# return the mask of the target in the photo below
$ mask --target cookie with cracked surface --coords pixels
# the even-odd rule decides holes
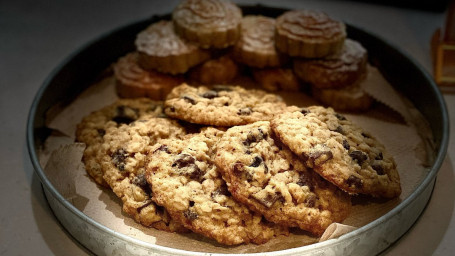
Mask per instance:
[[[173,23],[170,21],[163,20],[152,24],[144,30],[139,33],[136,38],[135,43],[136,48],[139,53],[138,60],[138,64],[143,68],[147,70],[156,70],[160,72],[172,74],[180,74],[184,73],[190,68],[210,58],[210,54],[208,51],[200,49],[197,45],[183,40],[175,33]]]
[[[269,120],[276,114],[282,111],[287,106],[280,97],[261,90],[248,90],[238,86],[217,85],[210,88],[202,86],[198,88],[183,84],[173,89],[165,101],[165,113],[169,116],[193,123],[217,126],[226,126],[241,125],[261,120]]]
[[[284,13],[276,18],[276,22],[275,43],[278,50],[293,57],[316,58],[321,58],[340,51],[346,37],[346,29],[344,23],[333,19],[326,14],[322,12],[310,10],[292,10]]]
[[[275,19],[273,18],[257,15],[249,15],[244,17],[241,22],[241,34],[239,39],[233,47],[232,54],[235,60],[252,67],[262,68],[269,67],[278,67],[284,64],[287,60],[287,56],[277,51],[275,45]]]
[[[177,121],[166,118],[146,116],[128,125],[122,125],[117,128],[111,128],[107,129],[102,146],[102,152],[97,160],[101,163],[104,173],[103,177],[110,186],[115,194],[122,199],[124,211],[138,222],[146,226],[168,231],[184,231],[183,227],[177,223],[173,221],[164,209],[156,205],[151,199],[153,192],[145,178],[145,166],[146,156],[153,145],[161,139],[172,138],[178,138],[182,136],[186,133],[184,128],[179,125]]]
[[[246,207],[233,199],[226,187],[226,183],[222,178],[217,167],[213,163],[214,152],[217,142],[224,132],[220,130],[209,127],[199,134],[186,136],[183,140],[163,140],[152,149],[147,166],[147,180],[151,185],[154,191],[153,200],[158,204],[164,206],[173,218],[181,223],[187,228],[195,232],[214,239],[222,244],[231,245],[246,243],[252,243],[261,244],[280,234],[287,234],[287,229],[267,222],[259,214],[255,214]]]
[[[119,97],[126,98],[133,98],[146,97],[155,100],[164,100],[169,92],[176,86],[180,85],[184,81],[183,76],[174,76],[156,71],[152,70],[145,70],[140,67],[137,62],[138,56],[138,52],[132,52],[122,57],[113,65],[114,73],[116,80],[116,90]]]
[[[83,155],[83,160],[87,173],[93,178],[95,182],[105,187],[109,187],[103,178],[103,172],[100,164],[97,160],[103,141],[103,137],[109,127],[117,127],[123,124],[128,124],[147,114],[155,115],[159,115],[163,114],[162,102],[155,101],[145,98],[139,98],[137,99],[121,99],[111,104],[93,112],[83,118],[80,123],[78,123],[76,131],[76,141],[81,142],[86,144],[86,148]]]
[[[351,85],[366,74],[367,58],[367,50],[358,42],[350,39],[346,39],[341,51],[321,59],[294,59],[293,68],[297,76],[304,81],[312,84],[312,87],[320,89],[328,89],[343,88]]]
[[[239,37],[240,31],[240,24],[242,16],[242,11],[238,6],[230,1],[224,0],[183,0],[175,7],[172,13],[172,18],[176,33],[181,37],[189,41],[197,44],[203,48],[225,48],[235,43]]]
[[[374,197],[393,198],[399,196],[401,192],[400,180],[395,161],[392,156],[388,154],[384,146],[373,136],[332,109],[318,106],[312,106],[298,111],[283,113],[271,121],[272,128],[282,142],[286,145],[296,154],[303,159],[306,166],[313,169],[323,177],[343,190],[353,194],[366,194]]]
[[[311,169],[305,167],[302,161],[276,139],[267,120],[251,124],[229,128],[217,146],[217,153],[215,161],[228,185],[228,189],[237,200],[263,215],[268,220],[285,226],[298,227],[315,235],[321,235],[332,222],[341,222],[348,216],[351,206],[349,195],[323,179]]]

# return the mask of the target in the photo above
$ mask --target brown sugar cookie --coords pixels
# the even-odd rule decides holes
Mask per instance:
[[[121,58],[115,63],[113,67],[116,80],[116,90],[119,97],[126,98],[133,98],[146,97],[155,100],[164,100],[169,92],[176,86],[184,82],[183,76],[174,76],[156,71],[152,70],[145,70],[140,67],[137,62],[138,54],[137,52],[132,52]]]
[[[322,12],[307,10],[293,10],[284,13],[276,19],[276,32],[275,37],[276,47],[282,52],[294,57],[319,58],[324,57],[337,52],[341,50],[346,34],[346,29],[344,23],[339,21],[334,20],[326,14]]]
[[[343,190],[353,194],[364,194],[376,197],[392,198],[400,195],[401,191],[400,179],[393,156],[389,155],[383,145],[370,134],[330,108],[326,108],[318,106],[312,106],[298,111],[282,113],[271,121],[272,129],[282,142],[286,145],[296,154],[303,159],[306,166],[312,169],[323,177]]]
[[[257,69],[251,70],[255,81],[259,83],[264,90],[271,91],[299,91],[300,87],[300,83],[297,77],[294,73],[292,69],[288,68],[268,68],[264,69]]]
[[[234,44],[237,40],[240,34],[240,24],[242,16],[241,9],[232,2],[224,0],[184,0],[172,11],[172,17],[174,24],[176,33],[183,38],[197,44],[203,48],[225,48]]]
[[[300,79],[311,84],[313,88],[326,89],[331,89],[349,86],[361,78],[366,73],[367,57],[367,50],[358,42],[350,39],[346,39],[341,51],[321,59],[295,59],[293,65],[294,71]]]
[[[152,148],[147,167],[147,179],[153,191],[153,200],[167,210],[174,220],[178,221],[192,231],[213,239],[222,244],[231,245],[246,243],[262,244],[274,237],[283,234],[287,234],[287,229],[264,221],[262,216],[251,211],[245,206],[234,200],[227,189],[225,183],[213,162],[216,144],[223,132],[217,129],[209,127],[198,134],[189,135],[180,140],[176,139],[163,140]]]
[[[175,34],[172,22],[162,20],[151,25],[137,35],[135,42],[136,48],[139,53],[138,64],[143,68],[147,70],[154,70],[165,73],[174,74],[179,74],[184,73],[190,68],[210,58],[210,53],[199,48],[196,44],[185,41]]]
[[[205,62],[190,70],[188,76],[191,81],[205,85],[226,84],[233,80],[237,76],[239,72],[239,67],[227,54],[218,58],[209,60]]]
[[[105,134],[107,129],[120,126],[122,124],[128,124],[145,115],[162,115],[163,113],[162,102],[153,101],[147,98],[139,98],[135,99],[120,99],[109,105],[93,112],[83,118],[76,128],[76,141],[87,144],[83,154],[83,160],[87,173],[93,178],[95,182],[105,187],[109,187],[103,177],[104,172],[103,171],[100,162],[97,160],[101,151],[101,146],[104,141],[103,137]]]
[[[275,45],[275,19],[269,17],[261,16],[249,15],[244,17],[241,22],[241,34],[239,39],[233,47],[232,53],[235,60],[246,65],[259,68],[270,67],[278,67],[285,63],[287,59],[287,56],[277,51]]]
[[[177,138],[182,136],[186,133],[185,129],[178,124],[177,121],[166,118],[149,116],[145,116],[127,125],[122,125],[117,128],[111,128],[106,131],[102,148],[97,161],[101,163],[104,173],[103,177],[115,193],[123,202],[123,211],[133,218],[139,223],[145,226],[173,232],[180,232],[186,230],[178,223],[174,222],[165,210],[161,207],[156,205],[152,200],[152,192],[146,181],[145,174],[146,155],[150,152],[150,148],[161,139],[170,138]]]
[[[229,126],[246,124],[261,120],[269,120],[276,114],[284,110],[286,106],[281,97],[273,94],[266,93],[265,91],[253,89],[249,90],[243,88],[239,86],[215,85],[210,88],[203,86],[197,87],[188,86],[186,83],[174,88],[165,102],[165,112],[168,116],[186,121],[192,123],[216,126]]]
[[[364,78],[362,78],[351,85],[342,88],[334,89],[321,89],[313,87],[311,92],[313,97],[324,105],[333,108],[338,111],[366,111],[371,107],[374,102],[373,98],[365,92],[364,87]]]

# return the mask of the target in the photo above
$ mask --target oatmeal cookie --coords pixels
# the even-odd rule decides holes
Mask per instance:
[[[217,146],[217,153],[215,161],[228,185],[228,189],[237,200],[257,212],[263,214],[266,219],[273,222],[291,227],[297,227],[320,236],[332,222],[341,222],[348,216],[351,206],[350,198],[347,194],[323,179],[311,169],[305,167],[302,161],[276,139],[273,134],[268,121],[261,121],[251,124],[229,128]]]
[[[86,148],[83,155],[83,160],[87,173],[99,184],[108,187],[108,185],[103,178],[103,172],[100,164],[97,160],[100,152],[103,141],[103,137],[109,127],[117,127],[122,124],[128,124],[147,114],[155,115],[159,115],[163,114],[162,103],[145,98],[139,98],[137,99],[121,99],[99,110],[93,112],[83,118],[77,126],[76,133],[76,141],[81,142],[86,144]]]
[[[146,155],[150,152],[150,148],[161,139],[170,138],[178,138],[182,136],[186,133],[184,128],[179,125],[176,121],[168,118],[146,116],[128,125],[124,124],[117,128],[111,128],[107,129],[102,146],[102,152],[98,160],[101,164],[104,171],[103,177],[110,186],[115,194],[122,199],[124,211],[138,222],[146,226],[168,231],[182,231],[184,227],[173,221],[164,209],[158,206],[151,200],[152,192],[146,181],[145,174],[145,167]]]
[[[152,148],[147,167],[147,179],[153,191],[153,200],[158,204],[165,207],[171,216],[192,231],[214,239],[222,244],[231,245],[245,243],[263,244],[278,234],[287,234],[287,229],[267,222],[258,214],[251,212],[248,208],[234,200],[227,189],[226,185],[213,161],[216,144],[223,132],[217,129],[209,127],[199,134],[186,136],[183,140],[163,140]]]
[[[276,27],[275,42],[278,50],[293,57],[316,58],[321,58],[340,51],[346,37],[346,30],[344,22],[334,20],[325,13],[311,10],[293,10],[284,13],[276,19]]]
[[[261,90],[248,90],[238,86],[229,86],[225,85],[219,86],[214,86],[210,88],[201,86],[197,88],[183,84],[174,88],[165,102],[165,113],[169,116],[187,121],[193,123],[217,126],[227,126],[240,125],[254,122],[260,120],[269,120],[277,113],[284,109],[286,105],[279,96],[267,93]]]
[[[305,165],[318,173],[324,178],[350,194],[364,194],[376,197],[393,198],[399,196],[401,192],[400,180],[394,159],[387,152],[382,144],[370,134],[330,108],[326,108],[318,106],[312,106],[298,111],[284,113],[279,115],[271,121],[272,128],[282,142],[286,145],[296,154],[304,160]]]

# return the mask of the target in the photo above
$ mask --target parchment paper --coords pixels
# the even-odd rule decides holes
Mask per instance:
[[[81,161],[84,145],[79,143],[73,143],[76,124],[87,114],[116,100],[114,81],[111,76],[88,89],[54,118],[48,122],[49,126],[59,132],[49,137],[40,155],[41,163],[48,178],[62,195],[81,211],[99,223],[116,231],[149,243],[185,250],[218,253],[248,253],[274,251],[298,247],[318,242],[319,238],[297,229],[293,229],[288,237],[278,237],[263,245],[254,245],[224,246],[194,233],[184,234],[169,233],[141,226],[121,211],[122,202],[108,189],[96,185],[88,176]],[[400,197],[392,200],[373,199],[360,196],[352,198],[353,206],[351,215],[341,224],[333,224],[320,239],[322,240],[335,238],[364,225],[387,213],[412,193],[425,176],[427,172],[428,151],[427,147],[430,137],[423,138],[421,134],[429,134],[420,130],[426,128],[426,123],[417,112],[397,94],[391,85],[384,79],[378,71],[371,68],[373,76],[366,80],[368,91],[377,99],[387,99],[386,107],[378,105],[364,114],[343,113],[350,119],[368,131],[381,141],[396,160],[401,179],[402,193]],[[318,103],[304,93],[283,93],[281,95],[289,105],[306,106]],[[236,81],[240,84],[251,88],[252,81],[245,78]]]

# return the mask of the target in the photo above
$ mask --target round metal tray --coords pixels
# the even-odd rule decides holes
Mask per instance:
[[[82,47],[71,55],[50,74],[36,95],[29,113],[27,127],[27,144],[31,160],[36,172],[40,179],[49,204],[59,221],[77,240],[94,253],[100,255],[123,255],[127,254],[144,255],[201,255],[201,253],[180,250],[147,243],[119,233],[100,224],[79,211],[57,191],[48,179],[39,163],[37,152],[51,132],[45,125],[46,111],[57,104],[64,105],[94,82],[101,72],[120,57],[134,50],[134,41],[136,34],[152,23],[162,19],[170,19],[170,15],[158,16],[131,24],[103,35]],[[349,37],[362,43],[369,53],[369,61],[376,66],[393,86],[413,103],[428,121],[433,134],[435,149],[430,170],[426,176],[411,195],[403,200],[400,204],[383,216],[368,224],[338,238],[302,247],[266,253],[272,255],[351,255],[372,255],[381,252],[402,236],[414,223],[423,211],[431,195],[437,173],[445,157],[448,145],[448,116],[444,101],[436,85],[428,74],[408,56],[384,40],[361,29],[347,25],[347,32]],[[275,17],[287,10],[257,5],[255,6],[241,6],[244,14],[258,14]]]

